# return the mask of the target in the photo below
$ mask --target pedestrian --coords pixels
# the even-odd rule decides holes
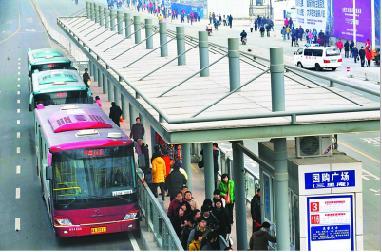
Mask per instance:
[[[187,241],[188,246],[190,244],[192,240],[194,240],[197,233],[201,233],[202,236],[208,232],[210,230],[207,227],[207,221],[203,218],[201,217],[198,221],[198,223],[190,233],[188,238]]]
[[[232,28],[233,22],[233,18],[231,14],[228,16],[228,20],[230,28]]]
[[[188,203],[190,206],[192,211],[196,209],[198,209],[198,205],[196,201],[192,196],[192,195],[191,191],[186,191],[184,195],[184,201]]]
[[[265,30],[264,26],[261,26],[259,30],[262,38],[263,37],[264,37]]]
[[[354,60],[354,63],[357,63],[358,57],[359,51],[358,53],[358,48],[355,46],[354,46],[352,51],[352,55]]]
[[[348,40],[347,40],[344,45],[345,54],[345,58],[349,58],[350,44]]]
[[[194,235],[194,238],[193,238],[188,246],[188,250],[191,251],[199,251],[200,249],[200,247],[201,241],[203,237],[203,233],[198,231],[196,231]]]
[[[152,165],[152,179],[154,192],[154,196],[158,199],[158,194],[157,190],[159,186],[160,187],[162,195],[162,199],[164,202],[165,196],[165,190],[164,186],[165,178],[166,166],[158,147],[157,145],[156,148],[155,152],[152,157],[151,161]]]
[[[222,237],[226,237],[228,232],[230,231],[230,225],[228,222],[228,215],[227,211],[223,206],[222,200],[218,199],[214,199],[214,206],[212,211],[212,215],[218,220],[217,225],[218,223],[217,228],[218,234],[222,236]]]
[[[353,51],[354,45],[355,45],[353,40],[351,40],[350,45],[350,52],[351,56],[350,57],[354,58],[353,55]]]
[[[365,43],[365,49],[371,49],[371,44],[370,39],[367,39]]]
[[[365,50],[363,46],[361,46],[361,48],[358,53],[360,58],[361,66],[362,67],[364,67],[365,63],[365,60],[366,54]]]
[[[85,71],[83,75],[83,81],[88,88],[91,82],[91,79],[88,73],[88,68],[85,68]]]
[[[341,40],[340,39],[336,42],[336,47],[340,50],[340,54],[342,52],[343,44]]]
[[[260,229],[261,225],[261,218],[260,199],[260,189],[257,189],[255,194],[251,201],[251,215],[253,222],[253,233]]]
[[[265,27],[267,32],[267,37],[270,37],[270,30],[272,29],[272,25],[268,23],[268,25],[267,23]]]
[[[201,214],[202,216],[204,212],[207,212],[212,211],[213,207],[213,202],[212,200],[207,198],[208,199],[204,199],[203,203],[200,209],[201,210]]]
[[[167,187],[170,198],[170,200],[173,200],[177,195],[177,194],[181,189],[183,185],[187,183],[187,181],[183,174],[180,171],[182,164],[180,160],[176,161],[173,167],[173,169],[170,173],[166,178],[165,182]]]
[[[367,67],[370,67],[371,65],[372,53],[370,47],[367,47],[365,50],[365,54],[367,63]]]
[[[102,107],[102,103],[99,96],[96,96],[95,99],[95,103],[100,107]]]
[[[290,36],[291,30],[289,26],[288,27],[287,25],[286,30],[287,39],[290,40]]]
[[[229,224],[233,225],[233,211],[235,200],[235,190],[234,181],[230,179],[229,178],[228,174],[222,174],[221,179],[221,180],[218,187],[220,191],[220,195],[225,199],[226,207],[228,214]]]
[[[212,15],[210,11],[209,16],[209,22],[211,25],[212,21]]]
[[[176,195],[175,198],[170,201],[167,211],[167,216],[170,220],[176,216],[177,215],[177,211],[181,206],[183,202],[183,196],[180,190]]]
[[[249,248],[250,250],[263,251],[268,251],[268,243],[269,241],[275,243],[276,241],[276,237],[270,235],[269,232],[270,227],[270,223],[265,221],[266,222],[263,222],[260,229],[252,234],[251,239],[250,237]]]
[[[144,135],[144,128],[142,124],[141,123],[141,119],[140,117],[136,117],[136,123],[132,125],[130,134],[130,138],[131,138],[135,141],[137,141],[139,139],[143,139]]]
[[[219,242],[218,238],[219,236],[218,232],[214,230],[214,231],[209,232],[207,235],[202,238],[201,242],[201,246],[200,250],[205,251],[219,251],[220,249]]]
[[[120,126],[120,121],[123,114],[122,109],[114,102],[112,102],[111,105],[109,114],[109,118],[117,125]]]
[[[185,212],[184,208],[180,207],[177,209],[177,213],[171,220],[171,222],[176,233],[179,238],[180,238],[182,229],[182,227],[185,217]]]
[[[137,144],[138,147],[140,147],[135,149],[140,149],[140,153],[138,156],[138,167],[141,168],[144,173],[145,177],[149,172],[150,174],[150,163],[149,154],[148,145],[144,143],[145,142],[141,139],[138,139]]]
[[[215,207],[214,202],[217,200],[221,200],[222,202],[222,206],[225,207],[225,200],[220,196],[220,192],[219,189],[215,189],[213,195],[213,207]]]
[[[184,220],[183,225],[181,232],[180,240],[183,248],[185,250],[187,250],[187,242],[189,235],[191,231],[194,227],[194,221],[192,217],[193,216],[187,215]]]

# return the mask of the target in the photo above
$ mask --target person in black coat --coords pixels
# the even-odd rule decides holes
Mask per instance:
[[[85,71],[83,75],[83,80],[86,86],[89,87],[89,84],[88,83],[90,79],[90,77],[88,73],[88,68],[85,68]]]
[[[220,154],[219,148],[217,143],[213,143],[213,151],[214,167],[214,174],[215,188],[217,188],[218,183],[219,167],[219,152]]]
[[[144,128],[142,124],[141,123],[141,118],[139,117],[136,118],[136,123],[132,125],[130,134],[130,138],[131,138],[135,141],[137,141],[139,139],[143,139],[144,133]]]
[[[218,220],[217,223],[217,227],[216,232],[217,230],[218,234],[225,238],[227,234],[230,230],[230,225],[228,221],[228,214],[226,210],[223,206],[222,200],[220,199],[214,199],[214,204],[215,206],[212,211],[212,215]]]
[[[109,114],[109,118],[117,125],[120,126],[120,119],[123,113],[121,108],[114,102],[112,102],[111,105]]]
[[[139,155],[138,153],[138,164],[139,168],[141,168],[145,175],[146,177],[146,174],[151,173],[150,170],[150,161],[149,154],[148,145],[144,143],[142,139],[138,139],[137,144],[140,147],[141,151]]]
[[[345,58],[349,58],[350,44],[348,40],[347,40],[344,45],[345,54]]]
[[[261,217],[260,198],[260,189],[257,189],[256,193],[252,199],[251,202],[251,214],[253,222],[253,233],[257,231],[261,226]]]
[[[362,46],[358,53],[360,58],[361,63],[361,67],[364,67],[365,63],[366,52],[363,46]]]
[[[181,190],[182,186],[186,184],[187,182],[186,178],[184,176],[180,171],[182,164],[180,160],[177,160],[174,165],[173,169],[167,177],[165,182],[169,192],[170,200],[174,199],[179,191]]]
[[[354,63],[357,63],[358,53],[358,49],[355,45],[352,50],[352,55],[354,59]]]

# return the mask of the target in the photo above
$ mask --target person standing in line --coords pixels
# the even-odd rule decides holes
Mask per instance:
[[[350,57],[354,58],[353,57],[353,49],[355,45],[353,40],[351,40],[350,45]]]
[[[262,251],[268,251],[268,242],[276,243],[276,237],[273,236],[269,234],[270,227],[270,223],[266,221],[262,223],[261,227],[258,231],[254,232],[250,239],[249,246],[249,250]]]
[[[336,47],[340,50],[340,54],[342,52],[343,44],[341,40],[340,39],[336,42]]]
[[[255,194],[251,201],[251,214],[253,222],[253,233],[259,230],[261,226],[261,217],[260,198],[260,189],[257,189]]]
[[[159,150],[159,148],[156,148],[156,152],[153,155],[151,160],[152,166],[152,180],[154,192],[155,197],[158,198],[158,194],[157,190],[159,186],[160,187],[162,195],[162,199],[164,202],[165,196],[165,191],[164,184],[165,180],[166,166],[164,160],[162,159],[162,155]]]
[[[228,16],[229,25],[231,29],[232,28],[233,22],[233,18],[231,14]]]
[[[358,53],[360,58],[361,63],[361,67],[364,67],[365,64],[365,60],[366,54],[365,50],[363,46],[361,46],[361,48]]]
[[[370,67],[371,66],[372,52],[370,48],[371,47],[369,47],[365,49],[366,55],[367,67]]]
[[[183,174],[180,171],[182,164],[180,160],[176,161],[173,167],[173,169],[166,178],[166,187],[167,187],[170,198],[170,200],[173,200],[181,189],[181,187],[187,183],[187,181]]]
[[[117,125],[120,127],[120,123],[121,117],[123,113],[121,108],[114,102],[112,102],[111,105],[109,114],[109,118]]]
[[[220,154],[219,148],[217,143],[213,143],[213,151],[214,167],[214,174],[215,188],[217,188],[218,183],[219,167],[219,152]]]
[[[347,40],[344,45],[345,54],[345,58],[349,58],[350,44],[348,40]]]
[[[146,177],[149,172],[150,168],[150,166],[149,161],[150,163],[149,156],[148,145],[144,143],[142,139],[138,139],[137,142],[137,148],[136,148],[138,155],[138,164],[139,168],[141,168],[144,173],[145,177]],[[139,149],[139,154],[138,152]]]
[[[141,123],[141,118],[139,117],[136,118],[136,123],[132,125],[130,134],[130,138],[131,138],[135,141],[137,141],[139,139],[143,139],[144,135],[144,128],[142,124]]]
[[[91,81],[91,79],[88,73],[88,68],[85,68],[85,71],[83,75],[83,81],[88,88],[89,86],[89,81]]]
[[[95,98],[95,102],[101,109],[102,107],[102,103],[99,96],[96,96]]]
[[[354,46],[352,51],[352,55],[354,60],[354,63],[357,63],[358,57],[358,48],[355,46]]]
[[[228,174],[222,174],[220,183],[219,184],[218,188],[220,192],[220,195],[225,199],[226,207],[228,214],[228,218],[229,220],[228,222],[231,226],[233,223],[233,211],[235,200],[235,188],[234,181],[230,179],[229,178]]]

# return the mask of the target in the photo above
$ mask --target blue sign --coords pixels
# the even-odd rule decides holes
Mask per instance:
[[[343,171],[333,171],[323,172],[305,173],[305,189],[319,189],[330,188],[347,187],[351,187],[355,186],[355,170],[345,170]]]
[[[315,226],[311,228],[311,241],[328,240],[349,239],[351,238],[351,226],[349,225],[329,225],[325,226]]]

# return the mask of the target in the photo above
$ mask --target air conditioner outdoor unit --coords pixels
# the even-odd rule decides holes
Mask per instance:
[[[334,138],[330,135],[326,135],[324,136],[315,136],[297,137],[295,138],[296,144],[295,143],[296,149],[296,156],[299,157],[312,157],[327,156],[331,156],[332,154],[333,144],[332,140]]]

